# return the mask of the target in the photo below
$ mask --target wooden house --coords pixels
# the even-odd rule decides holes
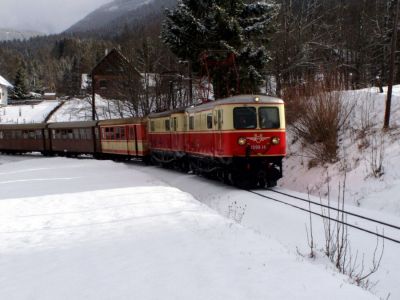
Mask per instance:
[[[116,99],[123,100],[127,97],[127,93],[130,93],[141,82],[141,75],[137,70],[121,52],[116,49],[113,49],[94,67],[91,73],[93,93],[98,94],[102,97],[108,99]]]

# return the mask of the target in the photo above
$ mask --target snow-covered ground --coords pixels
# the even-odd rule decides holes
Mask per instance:
[[[0,124],[18,124],[39,123],[43,122],[50,112],[60,104],[60,100],[46,100],[38,104],[26,105],[11,105],[4,107],[0,107]]]
[[[55,112],[49,120],[49,122],[59,122],[82,121],[87,121],[92,120],[92,109],[91,98],[79,99],[73,99],[69,100],[59,109]],[[100,95],[96,95],[95,103],[96,105],[96,110],[98,119],[102,120],[106,119],[125,118],[132,116],[132,112],[130,112],[127,106],[120,101],[103,99]]]
[[[306,228],[309,216],[305,213],[229,187],[197,177],[152,167],[85,160],[46,159],[33,156],[22,157],[0,156],[0,233],[3,242],[0,246],[0,298],[25,299],[29,295],[39,299],[66,298],[119,298],[216,299],[293,299],[312,298],[368,299],[370,295],[348,284],[349,279],[337,273],[331,263],[318,251],[316,261],[306,258],[308,251]],[[345,207],[356,213],[400,225],[400,130],[400,86],[395,86],[392,104],[391,130],[383,134],[382,130],[386,93],[380,95],[376,89],[340,92],[344,101],[354,106],[349,127],[341,136],[340,161],[334,164],[309,168],[309,152],[298,142],[292,143],[293,137],[289,127],[288,144],[288,156],[284,162],[284,178],[279,181],[280,189],[312,194],[326,199],[329,179],[331,201],[336,201],[340,183],[346,178]],[[380,269],[371,276],[371,282],[378,284],[371,291],[382,299],[400,299],[400,274],[399,245],[386,241]],[[91,120],[91,106],[88,100],[71,99],[64,104],[51,118],[50,122]],[[349,238],[353,255],[364,256],[365,270],[370,267],[376,239],[369,235],[349,228]],[[36,107],[19,118],[20,108],[0,108],[1,123],[42,121],[44,117]],[[121,116],[114,106],[118,103],[96,98],[99,119],[116,118]],[[312,218],[317,251],[322,249],[325,241],[322,221],[317,217]],[[195,201],[192,197],[207,205],[224,217],[242,225],[235,225]],[[373,170],[382,160],[383,176],[373,176]],[[153,217],[152,210],[161,217]],[[95,285],[103,287],[96,292]],[[4,109],[11,118],[6,119]],[[360,220],[359,226],[367,226]],[[61,281],[69,282],[63,287]],[[305,258],[296,252],[305,253]],[[152,259],[145,256],[148,251]],[[43,287],[45,281],[51,282]],[[276,260],[282,267],[275,265]]]
[[[310,251],[307,239],[307,233],[310,229],[309,222],[309,215],[303,211],[236,189],[229,186],[208,180],[192,175],[184,174],[154,167],[144,167],[136,166],[139,170],[157,178],[192,195],[197,199],[217,211],[222,215],[239,223],[270,239],[276,240],[288,248],[289,252],[296,256],[299,252],[307,256]],[[400,245],[386,241],[382,260],[378,271],[370,277],[370,281],[373,293],[385,300],[390,293],[390,299],[400,299],[400,287],[399,283],[400,273],[400,262],[398,258]],[[372,266],[372,260],[376,244],[376,237],[349,227],[348,232],[351,251],[353,260],[358,254],[358,270],[362,267],[361,258],[365,256],[364,263],[365,272]],[[334,272],[332,264],[327,261],[322,250],[325,244],[324,226],[321,218],[313,215],[313,233],[317,251],[317,257],[314,261],[306,258],[298,258],[326,268],[328,272]],[[377,218],[390,223],[400,225],[400,219],[395,216],[376,212],[376,210],[345,206],[354,213],[370,217]],[[267,191],[258,191],[276,199],[281,199],[287,202],[287,198]],[[374,227],[368,227],[370,224],[357,219],[356,225],[375,231]],[[400,239],[400,232],[385,232],[395,238]],[[302,206],[298,201],[292,201],[293,205]],[[303,194],[297,194],[304,199],[308,197]],[[281,188],[276,190],[294,193]],[[313,209],[320,214],[320,209]],[[319,199],[311,199],[319,203]],[[355,224],[349,217],[349,222]],[[311,299],[319,299],[317,296]]]
[[[135,164],[125,164],[84,159],[46,158],[24,156],[18,161],[13,157],[0,156],[0,299],[323,299],[377,299],[372,294],[348,283],[348,279],[323,263],[313,263],[297,254],[292,248],[278,242],[273,235],[260,234],[220,215],[192,197],[151,174],[155,169],[167,175],[168,180],[184,178],[183,182],[190,183],[191,179],[199,183],[198,190],[207,188],[211,195],[218,189],[229,195],[230,188],[207,183],[196,177]],[[286,209],[275,210],[281,225],[275,223],[274,228],[281,226]],[[247,211],[242,221],[256,213]]]

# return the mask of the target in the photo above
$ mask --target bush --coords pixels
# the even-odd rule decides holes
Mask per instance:
[[[337,161],[338,155],[338,145],[339,133],[345,125],[347,121],[351,110],[343,103],[339,93],[331,90],[331,86],[323,82],[312,82],[301,88],[302,92],[297,92],[298,97],[297,101],[289,100],[288,106],[292,106],[287,110],[292,111],[289,117],[289,123],[292,122],[293,129],[296,137],[300,138],[307,147],[313,160],[320,163],[333,162]],[[292,90],[290,93],[292,96],[297,94]]]

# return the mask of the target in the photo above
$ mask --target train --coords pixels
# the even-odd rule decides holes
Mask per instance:
[[[19,154],[31,152],[39,152],[46,156],[72,156],[90,155],[97,159],[107,159],[126,160],[135,159],[169,168],[175,168],[210,178],[214,178],[239,187],[273,187],[282,176],[282,161],[286,154],[286,130],[284,101],[278,98],[262,95],[238,95],[215,101],[212,101],[195,106],[150,114],[146,117],[91,121],[46,123],[34,124],[10,124],[0,125],[0,152],[7,154]]]

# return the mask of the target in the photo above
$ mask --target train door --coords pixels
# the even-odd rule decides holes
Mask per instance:
[[[215,112],[215,123],[214,121],[215,129],[215,154],[218,155],[222,155],[223,153],[223,137],[222,133],[223,119],[223,110],[221,109],[217,109]]]
[[[131,126],[127,125],[126,124],[124,128],[125,132],[125,140],[127,151],[127,155],[133,155],[132,150],[133,150],[132,147],[131,130]]]
[[[177,129],[177,119],[176,117],[172,117],[170,118],[171,124],[171,150],[176,152],[178,144]]]
[[[171,118],[166,118],[168,119],[164,119],[164,129],[166,133],[166,137],[165,142],[166,149],[171,150],[172,150],[172,142],[171,125]]]
[[[137,130],[137,126],[136,124],[134,125],[130,125],[129,128],[129,144],[128,146],[129,150],[129,154],[133,156],[137,156],[138,154],[138,149]]]

